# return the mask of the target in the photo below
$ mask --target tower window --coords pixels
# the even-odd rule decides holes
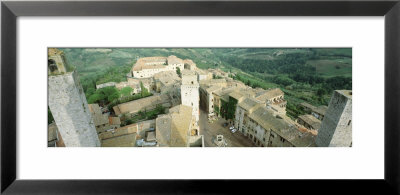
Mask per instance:
[[[351,120],[349,120],[348,125],[349,126],[351,124]]]
[[[49,59],[48,62],[48,67],[52,73],[53,72],[56,71],[58,69],[56,63],[53,59]]]

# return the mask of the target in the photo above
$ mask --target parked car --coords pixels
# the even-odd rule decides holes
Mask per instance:
[[[223,127],[227,127],[228,125],[228,123],[224,123],[223,126]]]
[[[234,126],[232,126],[229,128],[230,130],[234,129]]]
[[[238,129],[234,128],[230,131],[233,133],[235,133],[237,130]]]

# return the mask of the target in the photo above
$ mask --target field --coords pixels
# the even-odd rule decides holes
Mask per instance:
[[[351,58],[344,58],[342,59],[338,59],[315,60],[311,60],[306,63],[310,65],[316,67],[316,73],[324,77],[329,77],[340,76],[351,77],[352,71],[352,67]]]

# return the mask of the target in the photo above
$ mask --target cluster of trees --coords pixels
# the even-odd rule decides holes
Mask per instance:
[[[112,110],[113,107],[119,104],[125,103],[131,101],[143,98],[148,97],[152,95],[148,90],[149,89],[145,88],[142,82],[140,82],[141,92],[136,94],[131,95],[123,96],[120,98],[115,99],[108,104],[108,109],[111,110]],[[121,92],[122,90],[126,91],[123,89],[128,88],[126,87],[122,89],[121,88]],[[129,90],[125,90],[127,91]]]
[[[122,126],[123,126],[135,123],[139,121],[146,120],[151,120],[157,118],[157,116],[161,114],[165,114],[165,109],[161,104],[157,104],[155,109],[148,111],[146,109],[142,111],[139,111],[138,114],[128,119],[124,120]]]
[[[242,75],[238,73],[238,74],[233,75],[231,74],[227,75],[235,80],[238,80],[244,83],[249,86],[250,86],[254,88],[259,88],[257,87],[261,88],[266,89],[266,87],[262,85],[263,84],[259,82],[254,80],[251,80]]]
[[[98,103],[103,104],[103,105],[109,102],[111,102],[115,100],[116,99],[120,98],[120,92],[114,87],[106,87],[95,90],[90,90],[86,92],[86,94],[88,97],[87,101],[88,101],[89,104]]]

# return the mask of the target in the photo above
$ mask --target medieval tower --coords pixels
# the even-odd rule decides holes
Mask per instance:
[[[197,76],[195,72],[193,71],[187,70],[183,70],[182,73],[181,97],[182,104],[184,105],[191,106],[192,108],[192,114],[193,114],[195,118],[196,124],[197,125],[199,118],[199,84],[197,80]]]
[[[86,98],[81,85],[76,71],[69,67],[64,58],[63,52],[57,49],[49,48],[48,53],[48,103],[59,131],[66,147],[100,147],[100,142],[88,106]]]
[[[317,136],[316,141],[317,146],[324,147],[350,147],[352,144],[352,95],[352,90],[337,90],[333,92],[333,95],[330,101],[328,109],[325,114],[322,124]]]

